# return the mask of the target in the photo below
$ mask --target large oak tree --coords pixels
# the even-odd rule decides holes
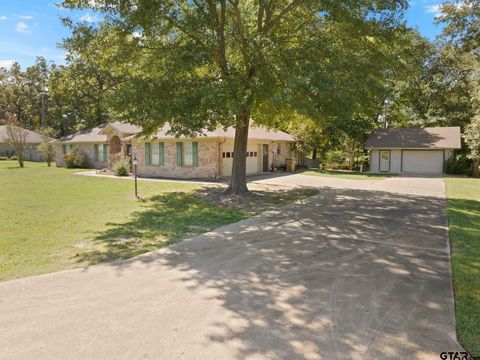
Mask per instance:
[[[72,36],[64,42],[71,55],[94,61],[101,67],[124,80],[115,93],[115,109],[119,116],[143,127],[145,133],[153,132],[168,121],[176,134],[192,135],[206,128],[234,126],[236,130],[232,176],[229,191],[236,194],[248,191],[246,184],[246,151],[249,127],[252,117],[257,124],[273,124],[277,115],[290,111],[314,119],[348,118],[364,111],[384,89],[383,77],[388,76],[385,64],[393,61],[391,52],[384,51],[395,38],[394,33],[402,24],[402,14],[408,4],[406,0],[173,0],[65,0],[61,5],[68,8],[91,8],[104,18],[98,25],[65,21],[72,29]]]

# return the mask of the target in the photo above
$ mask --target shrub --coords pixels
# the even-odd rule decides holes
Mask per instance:
[[[19,158],[15,155],[14,155],[10,157],[9,160],[13,160],[17,161],[18,159]]]
[[[462,154],[462,155],[455,156],[455,155],[445,161],[445,172],[448,174],[454,174],[469,175],[471,171],[472,165],[472,161]]]
[[[82,152],[77,149],[74,149],[73,151],[64,155],[64,159],[65,165],[68,168],[83,168],[87,167],[87,162],[86,157]]]
[[[127,176],[129,172],[130,164],[128,160],[126,159],[119,159],[112,167],[112,169],[116,176]]]

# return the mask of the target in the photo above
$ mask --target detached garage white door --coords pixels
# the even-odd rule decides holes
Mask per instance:
[[[426,174],[443,174],[443,169],[444,156],[442,150],[438,151],[426,151],[404,150],[403,153],[402,166],[403,172],[407,173]]]

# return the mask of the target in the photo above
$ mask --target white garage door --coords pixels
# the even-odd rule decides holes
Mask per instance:
[[[246,171],[247,174],[253,174],[258,173],[258,152],[252,148],[247,152]],[[231,176],[232,171],[233,155],[233,151],[222,152],[222,176]]]
[[[403,172],[407,173],[428,174],[443,174],[443,162],[444,160],[443,151],[419,151],[409,150],[407,151],[403,151],[403,163],[402,161]]]

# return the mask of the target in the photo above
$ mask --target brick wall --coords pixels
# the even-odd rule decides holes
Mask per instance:
[[[277,143],[276,145],[278,149],[280,149],[279,154],[278,152],[274,154],[275,162],[275,166],[285,166],[285,160],[291,158],[291,156],[290,143],[284,143]]]
[[[132,145],[132,154],[137,158],[138,162],[137,172],[140,176],[151,177],[182,178],[209,178],[215,175],[219,176],[219,144],[218,140],[206,140],[198,139],[198,166],[194,167],[190,166],[176,166],[176,141],[163,141],[164,145],[164,166],[152,165],[145,165],[145,151],[143,142],[134,142]]]
[[[103,162],[94,161],[94,144],[90,143],[78,144],[79,143],[75,144],[74,143],[74,147],[78,149],[86,155],[87,160],[87,164],[88,168],[101,169],[109,167],[107,161]],[[55,158],[57,167],[63,167],[65,166],[63,158],[62,149],[62,145],[57,143],[56,148],[56,156]],[[66,144],[67,148],[67,153],[69,150],[69,144]],[[107,157],[108,159],[108,154]]]

